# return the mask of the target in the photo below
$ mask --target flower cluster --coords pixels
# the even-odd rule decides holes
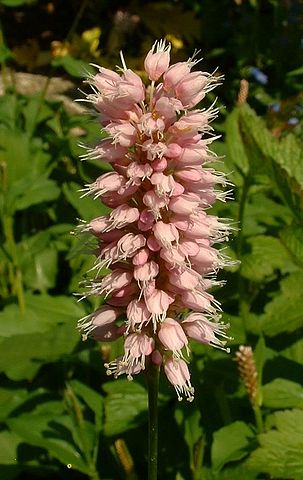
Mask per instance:
[[[155,43],[145,58],[144,67],[151,84],[146,88],[138,75],[126,67],[124,59],[121,54],[123,69],[118,73],[99,66],[97,74],[88,79],[92,89],[86,100],[94,105],[107,138],[88,150],[82,159],[100,159],[110,163],[113,170],[100,176],[94,183],[85,186],[83,195],[91,195],[113,209],[111,213],[81,224],[78,229],[94,234],[98,244],[94,269],[97,275],[90,283],[86,295],[100,295],[106,299],[102,307],[78,322],[84,338],[90,335],[99,341],[111,341],[125,335],[124,354],[106,366],[108,373],[117,377],[124,373],[130,378],[145,368],[146,357],[156,364],[162,364],[168,380],[174,385],[179,399],[185,396],[192,401],[194,389],[191,384],[187,361],[190,339],[226,350],[226,325],[220,322],[220,307],[209,290],[216,284],[215,275],[228,261],[222,252],[213,245],[226,239],[231,229],[228,222],[206,213],[217,199],[224,201],[229,193],[220,189],[227,184],[225,177],[211,167],[215,155],[208,149],[215,137],[210,122],[217,116],[217,110],[213,106],[207,109],[194,109],[197,105],[222,77],[191,69],[198,63],[194,56],[187,61],[170,65],[170,47],[163,40]],[[100,270],[109,267],[110,273],[100,277]]]

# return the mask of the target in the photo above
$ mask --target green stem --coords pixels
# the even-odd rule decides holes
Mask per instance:
[[[250,185],[250,179],[248,174],[244,179],[243,187],[242,188],[242,192],[239,204],[238,218],[239,228],[239,233],[237,237],[237,243],[236,245],[237,255],[240,256],[242,251],[243,241],[243,224],[245,209],[246,204]]]
[[[194,464],[192,469],[193,473],[193,479],[196,480],[202,480],[202,467],[205,448],[206,444],[205,439],[203,436],[198,442],[198,443],[195,448],[194,457]]]
[[[146,372],[147,383],[148,389],[148,408],[149,412],[148,435],[148,480],[157,480],[158,452],[158,401],[159,379],[160,367],[150,362]]]
[[[8,250],[13,262],[13,266],[9,267],[10,271],[13,290],[16,293],[21,314],[25,313],[25,302],[23,285],[22,280],[22,273],[19,267],[17,251],[17,247],[15,242],[13,228],[13,221],[12,217],[4,216],[3,222],[4,230],[5,235],[8,247]]]
[[[260,407],[258,405],[254,405],[253,408],[255,416],[256,425],[257,427],[258,433],[262,433],[264,430],[264,428],[262,414]]]
[[[239,231],[237,238],[236,248],[237,258],[240,259],[242,254],[243,246],[243,224],[245,211],[248,195],[250,184],[250,178],[249,173],[244,177],[244,181],[240,198],[238,215]],[[241,276],[241,263],[238,272],[238,281],[239,303],[239,312],[245,332],[246,330],[246,318],[250,308],[247,302],[247,298],[246,287],[244,280]]]

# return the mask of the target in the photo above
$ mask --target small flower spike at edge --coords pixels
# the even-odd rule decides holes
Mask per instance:
[[[194,395],[188,367],[191,340],[227,351],[227,326],[220,321],[220,305],[209,291],[216,283],[215,276],[219,269],[232,263],[217,246],[228,238],[233,226],[228,221],[209,214],[208,210],[217,200],[225,201],[230,192],[223,192],[222,187],[230,184],[221,173],[215,171],[211,164],[216,158],[209,147],[216,138],[211,123],[218,113],[214,105],[206,109],[197,107],[207,93],[222,81],[222,76],[192,69],[200,62],[193,56],[187,61],[170,65],[170,45],[161,40],[155,42],[144,61],[144,68],[151,83],[146,87],[139,76],[128,68],[121,52],[122,67],[116,72],[95,65],[98,71],[87,80],[92,90],[86,99],[94,108],[106,137],[98,142],[95,147],[89,147],[82,160],[98,159],[110,163],[113,170],[100,176],[93,183],[84,185],[82,196],[90,196],[111,208],[111,213],[81,224],[76,231],[90,233],[95,239],[95,264],[91,271],[97,275],[88,284],[82,298],[92,295],[105,296],[105,302],[102,307],[79,321],[79,329],[84,340],[89,336],[101,341],[113,341],[124,335],[124,353],[106,366],[106,372],[116,378],[123,374],[129,379],[143,371],[150,362],[161,365],[168,380],[174,386],[179,400],[184,397],[191,402]],[[112,269],[106,276],[99,276],[104,267]]]

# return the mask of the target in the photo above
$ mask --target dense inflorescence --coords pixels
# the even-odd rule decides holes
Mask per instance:
[[[112,208],[111,213],[81,224],[78,229],[95,235],[98,244],[94,269],[97,275],[90,283],[84,296],[97,295],[104,297],[106,302],[97,310],[79,321],[79,327],[85,339],[89,335],[99,341],[111,341],[125,335],[124,354],[106,366],[108,373],[117,377],[124,373],[130,378],[145,368],[146,356],[154,363],[163,364],[167,379],[174,385],[179,399],[185,395],[189,401],[193,399],[193,389],[187,364],[190,339],[226,350],[226,325],[220,322],[220,306],[208,289],[220,283],[215,280],[216,272],[228,263],[228,259],[213,245],[227,239],[230,229],[228,222],[206,213],[216,200],[224,201],[229,193],[221,189],[228,183],[223,175],[212,168],[215,155],[208,149],[215,137],[210,123],[217,115],[217,108],[199,109],[195,108],[218,83],[222,77],[191,69],[198,63],[194,56],[187,61],[170,65],[170,47],[163,40],[155,43],[145,58],[144,67],[151,84],[146,88],[140,77],[126,66],[121,54],[123,69],[118,73],[99,66],[98,73],[88,80],[93,92],[85,99],[94,106],[107,137],[84,154],[82,159],[100,159],[111,164],[113,171],[103,174],[92,184],[84,186],[84,194],[92,196]],[[100,277],[100,270],[109,267],[110,273]]]

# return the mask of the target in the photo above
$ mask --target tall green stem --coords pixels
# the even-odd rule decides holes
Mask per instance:
[[[3,224],[6,241],[8,246],[8,250],[12,260],[12,264],[9,265],[9,273],[12,284],[13,291],[17,295],[19,307],[22,314],[25,312],[25,301],[23,285],[22,280],[22,273],[19,265],[17,251],[17,247],[15,241],[13,229],[13,218],[4,216]]]
[[[263,423],[262,414],[260,407],[258,405],[254,405],[253,407],[255,418],[257,428],[258,432],[258,433],[262,433],[264,431],[264,427]]]
[[[239,232],[237,237],[236,248],[237,258],[240,259],[242,254],[243,244],[243,225],[245,209],[247,201],[250,184],[250,178],[249,173],[245,176],[240,199],[239,204],[238,218],[239,226]],[[249,305],[247,302],[246,288],[245,287],[243,278],[241,276],[241,263],[238,272],[238,281],[239,303],[239,312],[245,332],[246,332],[246,318],[249,311]]]
[[[146,372],[147,383],[148,389],[148,408],[149,414],[148,421],[148,480],[157,480],[158,454],[158,399],[159,381],[159,377],[160,367],[150,362]]]

